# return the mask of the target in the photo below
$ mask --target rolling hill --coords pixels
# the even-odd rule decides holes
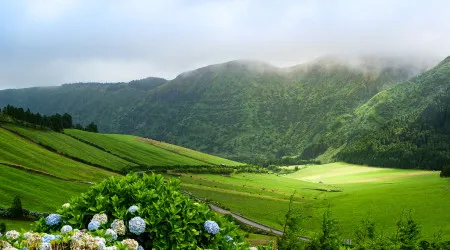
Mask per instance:
[[[75,122],[88,123],[94,120],[102,132],[133,134],[171,143],[232,159],[256,163],[279,162],[284,158],[315,158],[327,151],[327,157],[322,157],[329,162],[347,141],[348,137],[337,138],[328,135],[341,127],[349,127],[348,121],[350,116],[380,92],[386,91],[424,71],[428,65],[405,60],[367,57],[354,61],[343,58],[330,57],[289,68],[277,68],[264,63],[251,61],[235,61],[209,66],[181,74],[171,81],[151,78],[143,81],[136,88],[136,82],[111,84],[73,84],[56,87],[9,90],[0,91],[0,105],[8,104],[31,108],[33,112],[49,114],[67,112],[72,114]]]
[[[129,171],[130,167],[137,169],[147,169],[153,166],[174,166],[179,167],[188,166],[221,165],[238,166],[244,164],[181,147],[135,136],[99,134],[76,130],[67,130],[63,133],[59,133],[48,130],[38,129],[16,125],[7,121],[12,121],[3,117],[0,121],[0,207],[6,207],[10,206],[14,197],[18,196],[22,198],[24,208],[34,211],[45,212],[53,212],[70,197],[87,190],[92,183],[97,182],[111,176],[117,176],[120,172]]]

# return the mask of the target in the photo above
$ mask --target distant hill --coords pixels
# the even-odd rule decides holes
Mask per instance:
[[[74,84],[57,87],[10,90],[0,91],[0,105],[11,104],[15,106],[29,107],[32,111],[45,113],[66,112],[73,114],[74,122],[87,123],[94,120],[101,132],[135,134],[242,161],[260,163],[285,162],[319,157],[322,161],[332,161],[338,152],[365,133],[354,121],[360,121],[358,114],[376,98],[397,86],[409,86],[409,79],[426,71],[430,64],[409,60],[368,57],[354,59],[334,57],[327,57],[308,63],[288,68],[277,68],[265,63],[252,61],[234,61],[205,67],[181,74],[171,81],[153,78],[145,79],[146,83],[88,84]],[[380,124],[363,123],[372,129],[376,129],[391,118],[385,118]]]

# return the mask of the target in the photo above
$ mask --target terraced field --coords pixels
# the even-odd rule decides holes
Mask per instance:
[[[206,164],[220,165],[223,164],[231,166],[239,166],[244,164],[234,161],[219,157],[207,154],[197,151],[179,146],[172,144],[167,143],[146,138],[137,137],[136,140],[144,142],[160,148],[162,148],[175,153],[191,158],[200,160]]]
[[[212,163],[207,163],[199,159],[195,159],[187,156],[164,149],[142,141],[139,137],[129,135],[109,134],[100,134],[71,129],[69,129],[64,132],[72,136],[99,146],[112,153],[112,154],[119,155],[138,164],[146,166],[162,166],[185,165],[206,165]],[[218,156],[216,161],[221,161]]]
[[[18,136],[13,133],[2,128],[0,128],[0,163],[14,164],[24,168],[30,169],[43,172],[62,178],[79,180],[84,181],[99,181],[114,174],[114,173],[98,168],[93,167],[70,159],[53,152],[51,152],[40,146]]]
[[[77,158],[89,163],[95,164],[115,171],[119,171],[126,166],[135,166],[136,164],[130,162],[108,153],[97,148],[82,142],[64,134],[51,131],[46,131],[21,127],[12,125],[3,125],[3,127],[16,132],[36,142],[54,149],[58,152],[68,156]]]
[[[354,228],[359,224],[361,219],[369,217],[377,221],[379,229],[383,228],[387,232],[393,232],[395,228],[395,223],[403,211],[412,210],[415,217],[422,226],[422,233],[425,237],[432,238],[438,231],[442,230],[443,235],[450,235],[450,214],[446,212],[450,205],[450,179],[439,178],[439,172],[410,170],[372,168],[341,163],[335,163],[319,166],[309,166],[289,175],[261,174],[237,174],[230,177],[215,175],[185,175],[181,176],[183,188],[199,196],[219,202],[233,211],[273,227],[281,229],[288,206],[289,195],[296,191],[294,208],[299,210],[304,216],[305,235],[311,235],[319,230],[322,213],[329,207],[336,218],[340,221],[344,235],[352,237]]]

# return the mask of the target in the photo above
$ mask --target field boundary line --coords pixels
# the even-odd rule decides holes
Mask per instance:
[[[175,154],[177,154],[181,156],[193,159],[204,163],[216,166],[218,166],[218,164],[213,164],[215,163],[208,162],[204,160],[198,159],[191,156],[185,155],[178,152],[174,150],[172,150],[158,146],[150,142],[154,139],[145,138],[137,136],[136,136],[135,140],[141,142],[146,143],[161,149],[171,152]]]
[[[5,127],[0,125],[0,129],[1,128],[9,132],[26,140],[27,141],[36,145],[47,151],[57,154],[62,157],[93,167],[112,172],[120,174],[120,171],[114,170],[98,164],[92,163],[85,161],[84,160],[77,157],[68,155],[62,152],[60,152],[54,148],[50,146],[35,140],[18,132]]]
[[[44,171],[42,171],[25,167],[20,165],[12,164],[13,163],[0,162],[0,165],[4,165],[4,166],[13,168],[19,170],[31,173],[33,173],[49,177],[54,178],[65,181],[77,183],[89,184],[93,184],[92,182],[88,182],[75,179],[65,178],[53,175]]]

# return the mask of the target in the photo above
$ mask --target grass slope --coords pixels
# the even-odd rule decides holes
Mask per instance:
[[[64,157],[60,155],[47,150],[0,127],[0,162],[13,164],[48,173],[62,178],[75,179],[85,181],[98,181],[114,174],[105,170],[89,166]]]
[[[87,190],[89,186],[88,184],[76,183],[60,180],[52,177],[44,176],[16,169],[0,164],[0,206],[5,207],[10,207],[15,196],[21,197],[23,207],[32,211],[49,212],[56,211],[56,209],[68,200],[72,196]]]
[[[422,226],[423,236],[430,238],[441,229],[444,236],[450,235],[450,215],[446,211],[450,204],[450,179],[439,178],[439,172],[427,171],[388,169],[371,168],[339,163],[319,166],[311,166],[292,174],[286,176],[246,174],[233,175],[229,177],[213,175],[185,175],[181,177],[185,189],[199,196],[208,198],[219,202],[232,210],[250,218],[277,228],[281,228],[284,216],[288,208],[288,196],[296,190],[295,208],[300,210],[305,217],[304,226],[307,236],[319,230],[322,214],[330,205],[334,216],[340,221],[342,230],[346,237],[353,237],[353,229],[359,225],[360,220],[369,216],[377,222],[379,229],[392,233],[395,229],[395,222],[403,211],[412,209],[415,217]],[[320,180],[323,184],[316,183]]]
[[[162,148],[175,153],[191,158],[199,160],[208,164],[218,165],[225,164],[230,166],[234,166],[245,165],[241,163],[216,156],[215,156],[190,149],[175,145],[151,139],[143,138],[138,137],[137,140],[145,142],[157,147]]]
[[[118,171],[127,166],[134,166],[135,164],[127,161],[103,151],[99,149],[75,139],[67,135],[51,131],[45,131],[28,128],[7,124],[9,125],[1,125],[6,128],[14,131],[43,145],[49,146],[59,152],[69,156],[78,158],[90,163],[96,164],[113,170]]]
[[[136,136],[113,134],[104,134],[92,133],[79,130],[69,129],[64,131],[65,133],[89,142],[99,146],[114,154],[119,155],[127,159],[131,159],[135,162],[147,166],[159,166],[182,165],[204,165],[208,164],[199,159],[195,159],[158,147],[152,145],[143,141]]]

